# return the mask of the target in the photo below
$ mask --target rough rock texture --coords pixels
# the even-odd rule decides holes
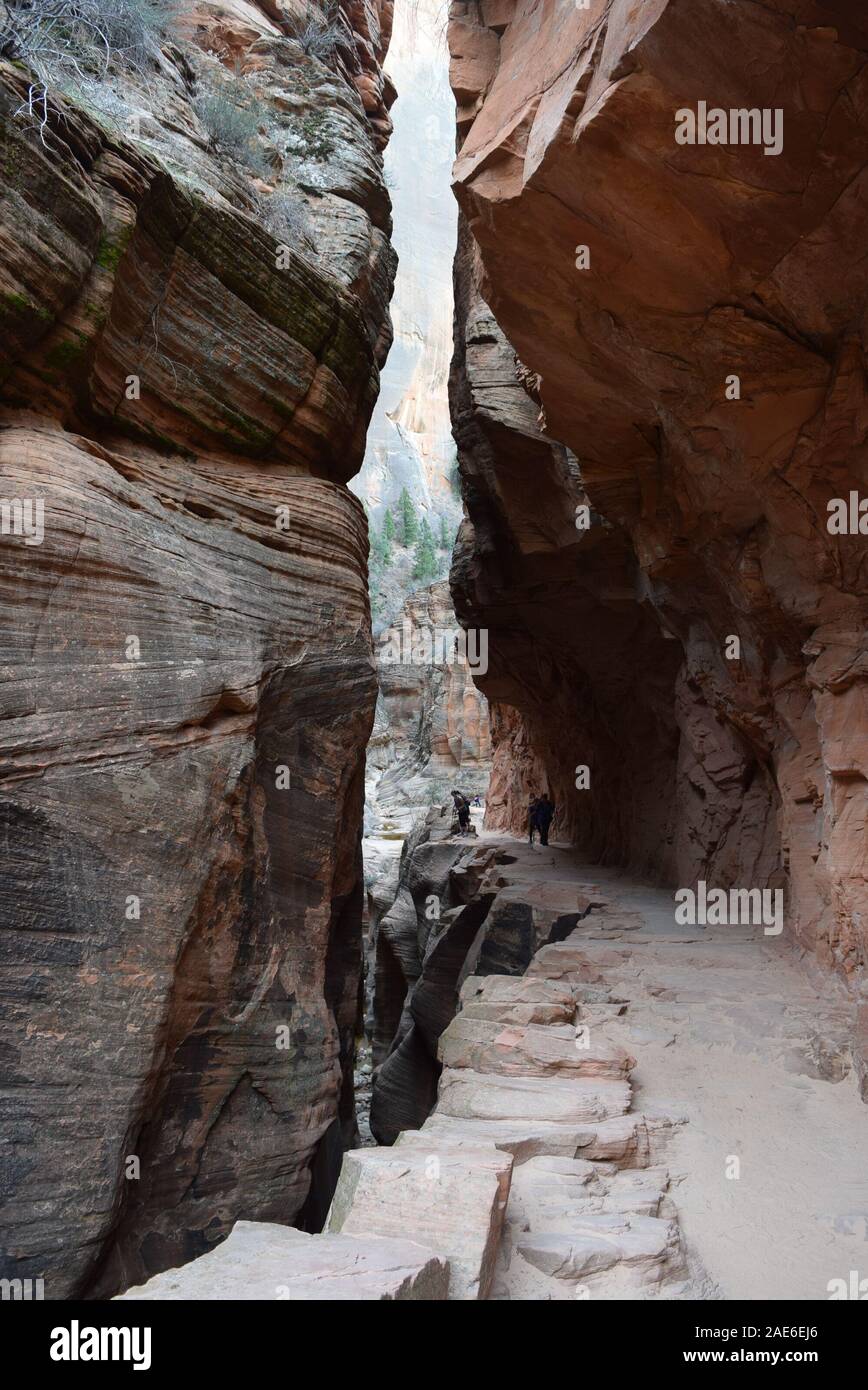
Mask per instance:
[[[496,1070],[500,1021],[508,1011],[515,1026],[506,1043],[511,1068],[520,1070],[525,1051],[534,1070],[543,1064],[539,1048],[547,1048],[555,1035],[550,1028],[543,1033],[534,1025],[570,1022],[552,1002],[529,1006],[521,995],[511,1004],[507,977],[523,975],[540,948],[569,932],[591,909],[591,900],[568,883],[511,883],[509,866],[516,857],[498,846],[455,836],[448,808],[434,809],[404,844],[397,892],[390,907],[377,921],[373,934],[373,990],[370,1010],[374,1065],[371,1128],[379,1143],[392,1143],[402,1130],[421,1126],[434,1105],[442,1061],[441,1048],[448,1048],[448,1066],[474,1068],[483,1056],[488,1070]],[[624,1072],[625,1057],[603,1053],[595,1060],[582,1056],[581,1069],[587,1074],[619,1076]],[[453,1022],[469,976],[493,977],[491,990]]]
[[[488,792],[491,747],[488,702],[474,684],[467,661],[455,645],[459,629],[445,581],[410,594],[393,626],[374,639],[379,689],[374,724],[366,757],[364,863],[368,952],[367,997],[369,1012],[373,1012],[376,942],[380,921],[395,902],[399,884],[404,837],[419,826],[433,806],[442,803],[454,786],[469,796]]]
[[[44,140],[19,110],[27,84],[20,68],[0,68],[2,343],[1,496],[44,502],[44,541],[31,545],[4,527],[0,555],[4,609],[2,779],[5,1098],[2,1111],[4,1276],[45,1276],[47,1297],[110,1293],[208,1249],[240,1217],[314,1225],[324,1217],[344,1143],[354,1137],[350,1072],[359,992],[363,757],[377,691],[370,647],[364,514],[343,483],[358,466],[389,331],[387,304],[394,264],[378,147],[389,131],[380,69],[391,6],[344,4],[341,46],[329,68],[282,35],[297,5],[208,2],[182,7],[179,29],[144,75],[112,70],[100,88],[52,98]],[[201,93],[226,81],[260,100],[259,173],[213,144],[199,118]],[[310,220],[273,233],[264,204],[280,180]]]
[[[639,870],[664,870],[672,866],[667,805],[661,806],[660,787],[671,775],[679,739],[670,701],[679,659],[674,643],[663,640],[653,616],[635,603],[631,556],[626,538],[594,514],[595,524],[580,538],[574,524],[575,507],[586,500],[575,455],[549,438],[540,425],[538,404],[524,389],[514,353],[477,289],[481,273],[477,250],[462,224],[456,274],[456,346],[452,382],[453,413],[468,517],[459,534],[452,571],[453,595],[461,620],[488,631],[489,670],[476,680],[491,702],[493,760],[485,822],[490,828],[524,830],[528,797],[547,789],[558,809],[553,833],[578,842],[604,861],[627,856]],[[583,801],[575,789],[575,767],[581,763],[590,767],[590,788]]]
[[[863,253],[868,147],[868,23],[849,0],[773,0],[757,6],[717,0],[594,0],[586,10],[567,1],[453,4],[450,32],[460,143],[454,184],[469,229],[459,261],[453,405],[469,521],[459,546],[452,586],[464,621],[490,626],[491,668],[480,688],[514,712],[498,717],[493,790],[499,823],[519,826],[529,786],[545,777],[560,807],[557,828],[606,859],[650,868],[668,883],[785,887],[787,934],[856,981],[868,946],[866,919],[866,536],[828,532],[829,500],[867,493],[864,352],[868,275]],[[773,156],[756,144],[677,144],[675,112],[711,106],[782,111],[783,149]],[[590,765],[591,792],[575,789],[574,768]],[[575,530],[574,507],[587,502],[591,525]],[[732,636],[741,640],[738,660],[725,654]],[[740,395],[726,398],[730,376],[739,377]]]
[[[460,984],[494,895],[479,888],[493,855],[479,851],[474,841],[452,836],[450,810],[434,808],[404,843],[397,893],[391,906],[376,924],[373,936],[373,989],[371,1013],[374,1065],[371,1128],[379,1143],[393,1143],[400,1130],[418,1127],[433,1108],[440,1069],[436,1054],[439,1036],[455,1014]]]
[[[120,1300],[238,1301],[243,1300],[314,1301],[426,1301],[446,1299],[450,1274],[447,1262],[428,1249],[407,1240],[374,1236],[310,1235],[282,1225],[238,1221],[227,1239],[216,1249],[181,1268],[170,1270],[118,1296]]]
[[[324,1235],[307,1236],[273,1225],[241,1223],[221,1248],[130,1293],[136,1297],[217,1296],[243,1286],[266,1298],[311,1297],[315,1277],[323,1297],[344,1298],[355,1283],[363,1297],[417,1296],[434,1260],[438,1299],[579,1300],[825,1297],[837,1272],[857,1267],[865,1239],[864,1111],[846,1055],[846,1003],[841,982],[826,973],[820,991],[783,941],[752,929],[674,927],[667,893],[590,863],[570,847],[533,848],[510,837],[488,837],[502,891],[534,898],[542,888],[595,902],[566,938],[538,948],[522,976],[470,976],[460,987],[460,1012],[439,1034],[444,1066],[433,1112],[419,1129],[403,1130],[394,1146],[347,1152]],[[600,1058],[618,1064],[602,1075]]]
[[[327,1231],[360,1236],[400,1236],[410,1232],[419,1243],[449,1261],[449,1300],[485,1300],[491,1283],[509,1189],[513,1159],[490,1143],[440,1140],[433,1145],[424,1134],[408,1130],[393,1148],[367,1148],[346,1153],[329,1218]]]
[[[671,1103],[649,1118],[632,1112],[634,1057],[603,1030],[625,1005],[619,1001],[611,950],[602,949],[595,967],[586,956],[584,932],[613,931],[620,914],[605,894],[598,897],[599,912],[584,919],[565,942],[538,948],[521,978],[494,975],[468,977],[461,988],[459,1013],[441,1033],[438,1050],[443,1067],[436,1107],[417,1134],[402,1135],[393,1153],[401,1155],[407,1142],[428,1151],[430,1164],[444,1146],[489,1144],[513,1158],[508,1205],[489,1297],[498,1299],[667,1298],[704,1296],[710,1289],[696,1261],[688,1261],[669,1189],[669,1171],[653,1162],[672,1132]],[[541,887],[580,897],[588,882],[569,851],[560,850],[541,856],[523,844],[511,855],[504,841],[494,847],[511,861],[502,868],[503,891],[532,898]]]

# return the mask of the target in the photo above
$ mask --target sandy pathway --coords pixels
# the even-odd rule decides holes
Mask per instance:
[[[743,928],[682,929],[674,924],[672,895],[585,863],[564,846],[533,850],[510,839],[507,848],[519,858],[506,872],[529,882],[569,881],[607,906],[595,909],[570,941],[581,939],[591,959],[627,1006],[621,1017],[601,1025],[606,1036],[628,1047],[639,1062],[633,1074],[635,1111],[684,1119],[661,1144],[660,1160],[668,1164],[683,1236],[698,1273],[710,1276],[709,1293],[732,1299],[827,1299],[829,1280],[848,1278],[851,1269],[868,1278],[868,1108],[860,1101],[847,1052],[849,1008],[836,981],[811,979],[784,939],[767,938]],[[484,833],[485,840],[509,838]]]

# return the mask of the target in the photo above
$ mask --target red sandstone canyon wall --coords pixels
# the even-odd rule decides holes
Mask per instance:
[[[719,0],[589,0],[483,0],[451,6],[450,41],[460,140],[454,184],[465,222],[458,262],[453,407],[468,518],[456,555],[452,586],[463,621],[490,627],[491,669],[480,688],[497,704],[492,808],[498,823],[519,826],[529,784],[547,778],[560,808],[558,828],[603,857],[652,870],[668,883],[785,887],[787,933],[855,983],[868,951],[866,856],[868,535],[830,532],[830,500],[867,497],[865,356],[868,291],[864,238],[868,161],[868,20],[856,3],[789,0],[738,6]],[[678,111],[717,107],[782,113],[782,148],[766,155],[762,143],[677,143]],[[575,788],[574,768],[590,764],[591,794]],[[588,504],[590,526],[576,530],[575,507]]]
[[[207,1250],[238,1218],[312,1222],[326,1201],[342,1139],[353,1136],[352,1057],[359,993],[362,886],[360,846],[364,757],[376,696],[366,583],[367,531],[363,510],[344,484],[357,469],[391,331],[387,307],[395,268],[379,151],[390,130],[382,68],[392,5],[374,0],[341,5],[332,46],[322,59],[295,40],[302,4],[183,3],[175,26],[135,68],[113,64],[99,85],[51,91],[46,128],[28,110],[28,74],[19,62],[0,65],[2,330],[0,496],[43,505],[44,537],[6,530],[0,542],[3,623],[0,817],[3,823],[4,1061],[10,1107],[2,1114],[4,1277],[45,1277],[46,1298],[109,1293]],[[223,86],[255,113],[252,131],[233,147],[212,131],[201,98]]]

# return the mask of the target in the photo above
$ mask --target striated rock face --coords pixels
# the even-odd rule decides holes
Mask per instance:
[[[849,3],[779,0],[743,7],[712,0],[591,0],[591,5],[482,2],[452,6],[450,33],[460,144],[454,182],[467,227],[459,260],[453,406],[469,522],[459,542],[452,584],[463,620],[490,626],[491,668],[480,688],[512,712],[496,714],[493,795],[499,825],[520,825],[528,788],[546,778],[560,809],[555,828],[609,859],[652,868],[668,883],[786,887],[786,930],[825,964],[856,978],[868,947],[865,838],[868,719],[866,688],[866,534],[830,534],[830,499],[868,496],[864,330],[868,285],[862,247],[868,156],[865,18]],[[777,154],[756,143],[676,143],[676,111],[711,107],[781,112],[783,143]],[[590,791],[576,790],[574,770],[590,767]],[[589,527],[575,529],[575,507],[589,505]]]
[[[387,303],[395,265],[378,149],[389,131],[381,69],[391,5],[344,4],[339,45],[326,65],[286,36],[302,8],[279,3],[182,5],[177,29],[139,72],[112,69],[99,89],[52,93],[43,139],[20,109],[28,88],[21,68],[0,67],[2,346],[0,497],[45,507],[42,538],[4,521],[0,558],[4,610],[2,788],[7,1107],[2,1111],[4,1277],[44,1276],[47,1298],[111,1293],[209,1249],[238,1218],[315,1224],[324,1217],[344,1140],[354,1137],[351,1067],[360,973],[362,767],[376,696],[366,584],[367,534],[362,509],[343,484],[358,467],[389,333]],[[202,94],[227,83],[257,107],[258,132],[231,154],[203,123]],[[296,211],[281,223],[267,201],[282,191]]]

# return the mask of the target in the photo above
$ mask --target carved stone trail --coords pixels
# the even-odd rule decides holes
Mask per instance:
[[[326,1265],[334,1282],[351,1248],[365,1266],[366,1297],[538,1298],[679,1296],[686,1289],[687,1268],[671,1203],[666,1169],[652,1162],[652,1134],[666,1125],[633,1112],[630,1074],[636,1062],[625,1048],[602,1035],[597,1025],[619,1008],[615,995],[578,945],[571,940],[540,948],[523,976],[467,976],[461,989],[460,1011],[441,1035],[439,1053],[443,1068],[436,1107],[420,1129],[402,1131],[394,1146],[361,1149],[346,1153],[324,1236],[285,1242],[282,1229],[240,1222],[225,1246],[184,1268],[157,1277],[132,1297],[213,1298],[217,1284],[232,1298],[233,1277],[246,1278],[251,1241],[267,1251],[265,1281],[307,1298]],[[449,1264],[448,1289],[440,1293],[430,1265],[422,1263],[404,1295],[394,1294],[395,1262],[382,1262],[381,1251],[409,1237],[428,1259]],[[577,885],[557,884],[558,910],[581,899]],[[525,884],[529,899],[543,885]]]
[[[448,910],[432,932],[409,1012],[434,1035],[442,1068],[433,1109],[417,1128],[403,1128],[394,1144],[347,1153],[323,1236],[304,1236],[269,1224],[240,1223],[219,1250],[128,1293],[132,1297],[219,1297],[549,1300],[768,1298],[823,1299],[829,1280],[858,1265],[865,1187],[859,1159],[864,1121],[848,1040],[853,1035],[846,994],[827,979],[821,990],[782,941],[749,927],[700,929],[675,923],[672,895],[583,861],[561,845],[540,848],[486,833],[471,844],[437,836],[415,847],[417,875],[452,855],[452,874],[471,879],[464,907]],[[523,968],[510,953],[513,973],[477,973],[492,940],[526,936],[520,905],[533,916],[536,945]],[[464,967],[431,967],[440,952],[458,950],[457,922],[473,912],[477,936],[464,940]],[[799,1145],[780,1141],[796,1132]]]

